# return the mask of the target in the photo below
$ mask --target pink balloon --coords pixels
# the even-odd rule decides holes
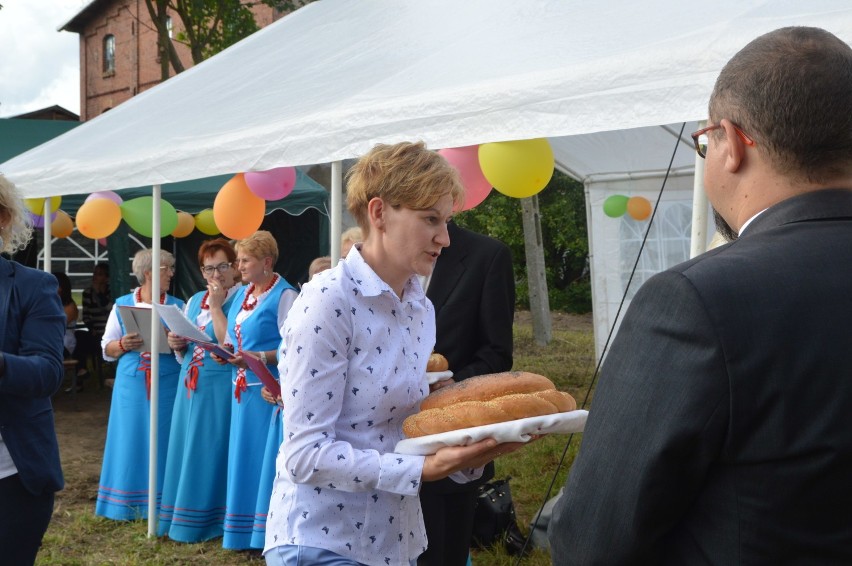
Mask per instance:
[[[39,228],[39,229],[44,227],[44,217],[40,215],[37,215],[29,211],[26,211],[29,215],[31,221],[34,228]],[[51,215],[51,224],[56,218],[57,214],[58,213],[54,211]]]
[[[107,247],[107,239],[105,238],[101,238],[97,240],[100,246],[105,247]]]
[[[493,188],[485,177],[480,167],[478,155],[478,145],[455,148],[442,149],[437,152],[459,171],[463,185],[466,192],[464,205],[462,211],[470,209],[483,202]]]
[[[84,202],[88,202],[92,200],[104,198],[111,200],[118,205],[122,204],[123,200],[118,194],[112,191],[100,191],[98,192],[92,193],[86,198]]]
[[[246,172],[244,175],[245,182],[251,191],[257,196],[265,200],[277,200],[287,197],[292,191],[296,182],[296,171],[294,167],[281,167],[265,171],[253,172]]]

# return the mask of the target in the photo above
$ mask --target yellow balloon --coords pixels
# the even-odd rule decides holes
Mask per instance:
[[[70,216],[64,210],[56,210],[56,217],[51,224],[52,236],[59,238],[66,238],[72,234],[74,227],[74,223]]]
[[[495,189],[508,196],[518,198],[530,197],[544,189],[552,177],[555,163],[552,149],[546,138],[537,139],[487,143],[479,145],[479,161],[483,174]]]
[[[177,238],[187,237],[195,229],[195,220],[192,215],[186,212],[177,212],[178,220],[177,226],[173,231],[171,235]]]
[[[30,198],[24,200],[25,205],[29,211],[38,216],[44,216],[45,200],[44,198]],[[50,213],[56,212],[59,208],[61,204],[61,196],[50,197]]]
[[[219,234],[220,232],[215,222],[213,211],[212,209],[206,209],[199,212],[195,217],[195,227],[204,234],[213,236]]]
[[[97,239],[104,238],[112,234],[118,227],[122,219],[121,209],[118,204],[109,199],[102,198],[85,201],[78,211],[76,218],[77,229],[81,234],[91,239]]]

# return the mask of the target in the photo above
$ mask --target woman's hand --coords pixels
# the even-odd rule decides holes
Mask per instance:
[[[228,364],[230,361],[230,359],[225,359],[211,352],[210,356],[217,364],[222,365]],[[222,344],[222,348],[226,350],[232,350],[232,346],[226,344]]]
[[[424,463],[421,477],[423,481],[433,481],[442,479],[459,470],[479,468],[498,457],[518,450],[527,443],[519,442],[498,444],[495,439],[485,439],[467,446],[456,446],[440,448],[434,455],[426,456]]]
[[[207,304],[212,309],[221,310],[227,295],[227,289],[226,289],[217,283],[207,285],[208,293]]]
[[[188,345],[186,340],[171,332],[169,332],[167,336],[168,345],[171,349],[175,351],[182,352],[186,350]]]
[[[271,404],[283,406],[282,398],[280,396],[276,398],[272,396],[271,392],[270,392],[266,386],[262,386],[261,391],[261,395],[264,400]]]
[[[137,333],[128,333],[121,337],[119,341],[120,345],[124,351],[129,351],[134,350],[143,346],[144,342],[141,336]]]

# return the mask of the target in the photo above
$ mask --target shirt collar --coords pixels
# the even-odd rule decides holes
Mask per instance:
[[[759,216],[769,208],[765,208],[760,211],[747,220],[741,227],[738,233],[737,237],[741,236],[749,225]]]
[[[373,269],[366,263],[360,253],[360,244],[355,244],[343,262],[346,273],[357,287],[359,292],[364,296],[377,296],[383,293],[390,293],[395,294],[389,285],[377,275]],[[418,301],[424,298],[425,294],[417,276],[413,274],[405,284],[403,295],[406,301]]]

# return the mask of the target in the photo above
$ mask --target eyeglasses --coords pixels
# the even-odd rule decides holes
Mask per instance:
[[[204,266],[200,269],[204,275],[209,277],[216,271],[221,274],[225,274],[233,265],[229,263],[221,263],[215,266]]]
[[[171,273],[174,274],[175,272],[175,267],[173,266],[168,266],[162,265],[161,267],[160,265],[160,270],[166,270]]]
[[[701,158],[706,158],[706,152],[708,145],[709,138],[707,134],[712,131],[721,128],[722,124],[716,124],[701,129],[691,134],[696,151]],[[754,146],[756,143],[735,124],[732,124],[738,136],[746,146]]]

